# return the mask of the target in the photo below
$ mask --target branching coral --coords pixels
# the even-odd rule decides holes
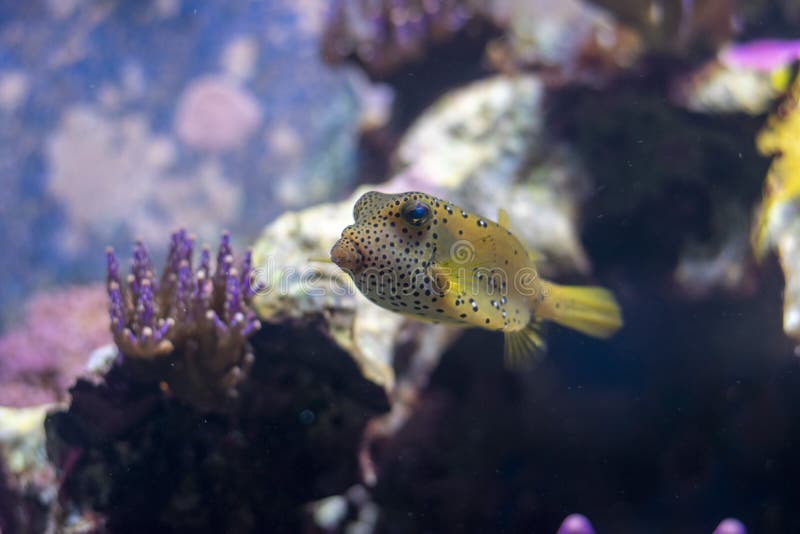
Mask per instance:
[[[329,63],[338,63],[354,58],[373,76],[383,77],[391,74],[404,64],[423,58],[432,46],[451,39],[460,33],[480,37],[487,34],[480,29],[491,29],[504,33],[501,38],[492,42],[487,49],[489,63],[502,70],[538,70],[544,67],[564,78],[595,78],[631,65],[640,55],[642,38],[631,29],[620,24],[605,10],[582,0],[492,0],[481,2],[474,0],[336,0],[333,4],[322,42],[322,54]]]
[[[237,385],[254,358],[246,340],[261,325],[248,305],[254,292],[249,282],[251,270],[251,252],[246,252],[237,270],[228,233],[223,234],[217,257],[216,268],[212,273],[209,248],[203,247],[197,269],[192,268],[193,238],[182,229],[173,234],[165,268],[158,280],[149,255],[142,242],[135,243],[130,274],[126,277],[127,285],[121,283],[119,265],[113,251],[107,250],[107,283],[112,334],[122,356],[146,376],[158,376],[164,372],[163,384],[180,398],[202,407],[211,408],[219,405],[220,401],[235,398]],[[160,364],[162,360],[169,365],[146,365],[148,360]]]
[[[388,73],[404,63],[421,58],[429,45],[444,41],[460,30],[470,21],[480,16],[492,2],[483,5],[479,2],[460,0],[381,0],[377,1],[351,0],[339,0],[332,2],[331,13],[321,44],[324,58],[331,63],[339,63],[354,55],[371,74],[380,76]]]

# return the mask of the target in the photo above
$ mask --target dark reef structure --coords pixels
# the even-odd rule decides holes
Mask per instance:
[[[594,261],[633,262],[642,268],[629,274],[635,278],[648,277],[652,283],[663,284],[693,250],[698,249],[697,257],[719,254],[734,239],[740,239],[742,250],[737,253],[738,264],[744,271],[723,290],[743,293],[752,292],[753,262],[747,258],[746,242],[752,209],[760,196],[760,178],[766,171],[768,162],[758,154],[753,140],[761,125],[761,119],[744,115],[703,116],[680,109],[669,103],[667,92],[669,66],[653,62],[644,71],[646,76],[624,77],[602,88],[571,87],[550,95],[549,122],[555,134],[569,141],[593,175],[595,189],[586,207],[583,237]],[[703,280],[697,283],[706,294],[715,282]],[[691,281],[687,281],[679,291],[690,292]]]
[[[61,472],[59,525],[90,525],[91,532],[262,532],[268,524],[270,532],[296,532],[304,521],[303,506],[311,501],[340,493],[358,482],[357,447],[367,420],[389,409],[384,390],[363,378],[351,358],[318,333],[317,322],[271,325],[261,328],[250,310],[249,253],[235,269],[229,237],[224,235],[213,271],[208,249],[203,249],[197,270],[191,269],[192,239],[182,230],[173,235],[166,268],[158,280],[144,245],[136,243],[129,282],[123,286],[115,256],[108,252],[108,279],[111,325],[120,355],[103,376],[79,380],[70,391],[73,400],[67,409],[50,414],[46,421],[48,455]]]
[[[0,463],[0,532],[43,532],[46,527],[46,513],[45,506],[38,502],[34,496],[23,494],[9,482],[6,467]]]
[[[590,518],[598,531],[631,534],[650,531],[683,534],[711,531],[723,516],[735,515],[754,532],[793,532],[800,526],[792,510],[799,493],[785,482],[800,473],[794,444],[800,435],[800,429],[791,409],[800,401],[796,363],[786,357],[792,347],[780,333],[779,288],[774,280],[756,299],[718,297],[702,304],[677,301],[668,290],[639,282],[624,303],[630,324],[610,345],[588,341],[553,328],[548,334],[549,356],[534,372],[521,376],[508,373],[492,352],[500,350],[500,341],[480,332],[468,332],[445,356],[417,404],[417,410],[400,433],[381,444],[378,455],[381,476],[373,494],[389,532],[427,531],[482,532],[554,531],[564,514],[577,509]]]
[[[205,413],[166,395],[155,385],[133,384],[119,367],[112,371],[99,386],[83,380],[72,390],[73,402],[68,410],[51,415],[46,422],[49,455],[56,465],[63,465],[71,457],[76,458],[62,476],[63,523],[69,524],[93,512],[102,531],[116,532],[298,532],[304,521],[303,506],[312,501],[337,494],[358,482],[358,467],[355,454],[366,420],[389,409],[382,389],[364,380],[348,355],[331,347],[314,324],[263,327],[253,340],[257,357],[245,381],[240,384],[238,410],[232,414]]]

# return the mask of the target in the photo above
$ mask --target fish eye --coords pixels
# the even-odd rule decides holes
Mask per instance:
[[[418,201],[409,201],[402,209],[402,218],[408,223],[415,226],[419,226],[426,223],[430,216],[430,207],[425,203]]]

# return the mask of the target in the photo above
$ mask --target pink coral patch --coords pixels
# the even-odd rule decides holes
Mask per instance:
[[[192,148],[214,152],[228,151],[241,147],[254,133],[261,123],[262,111],[258,102],[249,92],[236,83],[221,77],[205,77],[197,79],[190,84],[180,97],[174,125],[178,138],[184,143]]]
[[[84,370],[90,353],[96,348],[111,343],[107,309],[108,305],[104,284],[96,284],[91,286],[56,289],[35,295],[27,304],[23,321],[0,338],[0,405],[13,406],[26,406],[62,400],[66,397],[67,390]]]

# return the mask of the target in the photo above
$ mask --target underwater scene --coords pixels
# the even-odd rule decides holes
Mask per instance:
[[[800,1],[777,0],[0,0],[0,290],[0,533],[273,533],[800,534]]]

